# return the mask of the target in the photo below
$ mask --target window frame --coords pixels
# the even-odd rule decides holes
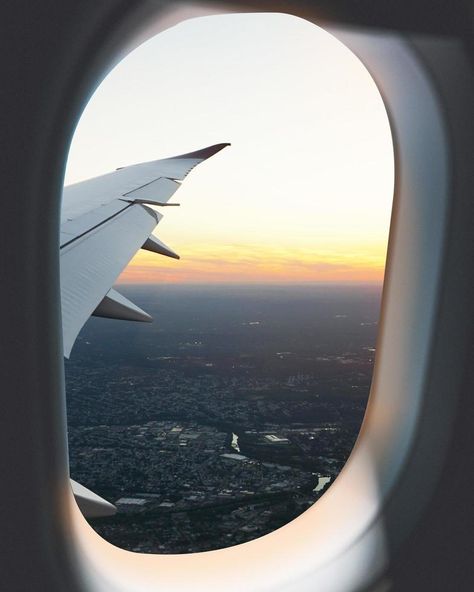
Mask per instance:
[[[231,588],[232,576],[250,592],[324,589],[329,592],[347,592],[366,588],[382,574],[428,500],[448,454],[456,408],[462,400],[461,385],[468,353],[472,276],[466,257],[472,219],[469,163],[473,140],[462,118],[471,104],[473,81],[462,74],[470,70],[459,39],[402,38],[391,34],[331,31],[362,59],[381,89],[390,117],[396,152],[396,189],[375,373],[367,413],[356,447],[340,476],[320,501],[293,522],[262,538],[232,548],[184,556],[144,556],[116,549],[93,532],[80,514],[69,491],[60,319],[57,239],[62,175],[68,144],[83,105],[107,70],[135,45],[157,31],[146,23],[167,3],[142,3],[143,10],[121,9],[119,13],[90,4],[64,57],[44,56],[57,70],[49,88],[38,92],[31,118],[35,134],[22,162],[28,180],[13,191],[19,202],[10,204],[6,221],[20,221],[21,229],[4,227],[5,235],[18,245],[14,261],[4,260],[5,279],[18,298],[4,331],[10,342],[3,361],[13,375],[14,400],[7,402],[12,428],[21,429],[22,439],[3,474],[9,478],[10,492],[17,505],[16,523],[5,519],[11,539],[10,589],[20,589],[29,576],[14,555],[18,533],[30,533],[22,548],[31,559],[29,573],[41,574],[49,590],[166,590]],[[464,261],[463,275],[455,272],[457,262]],[[21,356],[30,372],[22,376]],[[169,12],[162,24],[170,24],[174,17]],[[450,89],[453,85],[463,90],[458,97]],[[417,119],[410,117],[418,105]],[[304,16],[310,17],[306,2]],[[435,445],[440,455],[431,454]]]

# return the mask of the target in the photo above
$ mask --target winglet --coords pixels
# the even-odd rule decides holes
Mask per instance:
[[[188,153],[182,154],[171,158],[174,159],[200,159],[204,160],[209,158],[219,152],[223,149],[232,145],[229,143],[219,143],[199,150]]]

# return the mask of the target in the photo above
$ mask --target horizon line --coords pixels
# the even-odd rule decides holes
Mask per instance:
[[[227,281],[218,282],[214,281],[208,282],[204,281],[200,282],[195,281],[189,282],[137,282],[121,281],[116,283],[116,285],[123,286],[138,286],[161,287],[176,287],[199,286],[218,287],[222,286],[235,287],[300,287],[323,286],[359,286],[364,285],[378,286],[383,287],[384,280],[345,280],[335,281],[329,280],[314,280],[312,281],[286,282],[249,282]]]

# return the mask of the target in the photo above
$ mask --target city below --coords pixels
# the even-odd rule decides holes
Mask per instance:
[[[374,360],[381,291],[379,286],[365,285],[349,286],[311,285],[282,287],[204,286],[122,286],[120,291],[154,316],[153,325],[92,318],[85,327],[66,366],[69,442],[71,477],[118,506],[116,516],[91,520],[91,525],[106,540],[128,550],[153,553],[187,553],[221,548],[249,541],[279,528],[309,508],[331,485],[345,463],[355,443],[367,404]]]

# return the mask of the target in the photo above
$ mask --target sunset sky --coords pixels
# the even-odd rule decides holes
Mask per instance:
[[[121,277],[120,282],[239,283],[301,283],[317,281],[382,281],[393,188],[393,152],[388,121],[379,92],[365,68],[351,52],[327,32],[298,18],[273,14],[206,17],[185,22],[146,42],[117,66],[103,82],[88,105],[79,124],[70,151],[65,183],[69,184],[131,164],[175,155],[220,142],[233,145],[193,170],[175,197],[182,207],[168,209],[154,233],[182,256],[180,262],[140,251]]]

